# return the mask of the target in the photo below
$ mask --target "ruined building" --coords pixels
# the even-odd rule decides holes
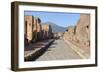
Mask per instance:
[[[25,15],[25,17],[24,21],[25,19],[24,24],[25,24],[24,27],[24,33],[25,41],[25,45],[31,42],[33,43],[39,41],[48,39],[52,38],[52,34],[53,36],[52,31],[52,30],[50,25],[46,24],[41,25],[41,20],[37,17]]]
[[[32,20],[33,22],[33,17],[31,16],[25,16],[24,23],[25,24],[24,27],[24,33],[25,45],[29,43],[30,41],[31,43],[32,37],[32,32],[33,34],[32,30],[33,26]]]
[[[40,35],[41,29],[40,23],[41,21],[39,18],[31,16],[25,16],[25,20],[24,31],[25,43],[27,42],[28,43],[32,42],[36,42]]]
[[[33,22],[33,34],[32,38],[33,36],[32,42],[35,42],[41,39],[41,24],[40,26],[41,21],[38,17],[34,17]]]
[[[41,25],[42,31],[42,39],[48,39],[52,38],[53,35],[52,32],[51,26],[47,24],[43,24]]]

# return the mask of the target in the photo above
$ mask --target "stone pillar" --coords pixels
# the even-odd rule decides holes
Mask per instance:
[[[33,40],[31,41],[35,42],[40,40],[41,34],[41,27],[40,23],[41,21],[38,17],[34,17],[33,22]]]
[[[24,29],[25,39],[27,39],[28,44],[32,39],[32,26],[33,28],[32,23],[33,17],[31,16],[25,16],[25,22]]]

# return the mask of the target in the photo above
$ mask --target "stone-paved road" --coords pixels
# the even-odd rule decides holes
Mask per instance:
[[[54,60],[60,60],[73,59],[80,59],[80,57],[76,52],[71,49],[69,45],[62,40],[60,39],[56,40],[54,42],[43,55],[42,55],[35,61],[41,61]]]

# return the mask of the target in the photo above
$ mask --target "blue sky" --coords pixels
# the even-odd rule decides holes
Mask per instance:
[[[76,25],[76,24],[80,17],[80,14],[78,13],[69,13],[65,12],[67,13],[59,12],[49,12],[35,11],[24,11],[25,16],[26,15],[30,15],[39,17],[41,19],[41,23],[48,22],[52,22],[56,24],[57,25],[64,27]]]

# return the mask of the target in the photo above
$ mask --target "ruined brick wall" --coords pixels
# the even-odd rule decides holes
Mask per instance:
[[[28,41],[29,43],[32,39],[32,23],[33,17],[31,16],[25,16],[25,22],[24,29],[24,33],[25,37]]]
[[[52,30],[50,25],[46,24],[42,24],[41,26],[42,30],[42,38],[44,39],[48,39],[52,37]]]
[[[80,19],[77,24],[76,31],[76,37],[79,41],[85,43],[83,44],[87,44],[87,41],[89,44],[90,38],[90,15],[88,14],[81,14]]]
[[[64,34],[63,37],[64,40],[68,40],[74,42],[74,43],[79,45],[85,47],[89,48],[90,44],[90,15],[88,14],[81,14],[80,17],[79,21],[77,22],[76,26],[68,28]]]
[[[32,41],[35,42],[41,39],[41,27],[40,23],[41,21],[38,17],[34,17],[33,22],[33,37]]]
[[[37,31],[37,41],[41,40],[41,24],[40,26],[41,21],[40,18],[36,17],[35,16],[36,21]]]
[[[26,14],[25,19],[25,26],[24,27],[25,31],[24,29],[25,38],[25,42],[29,41],[28,42],[28,43],[33,42],[33,43],[39,41],[48,39],[52,37],[52,30],[50,25],[46,24],[41,25],[41,21],[40,18],[32,16],[27,16]]]

